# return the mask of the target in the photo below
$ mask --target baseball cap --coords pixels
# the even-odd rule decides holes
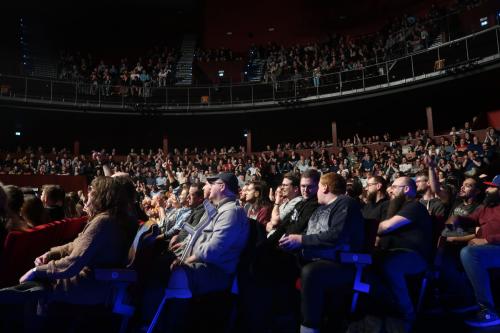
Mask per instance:
[[[496,175],[491,182],[482,182],[486,185],[496,187],[500,187],[500,175]]]
[[[211,176],[207,177],[207,182],[211,183],[219,179],[223,181],[227,186],[230,191],[234,194],[237,194],[239,191],[239,186],[237,177],[232,173],[225,172],[221,172],[215,176]]]

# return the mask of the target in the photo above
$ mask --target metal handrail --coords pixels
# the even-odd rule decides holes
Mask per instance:
[[[251,104],[271,102],[293,99],[305,99],[334,94],[345,95],[384,87],[403,80],[415,80],[424,74],[424,77],[445,74],[445,71],[434,70],[417,71],[416,65],[433,66],[435,60],[441,60],[441,53],[453,48],[465,41],[465,50],[454,49],[464,59],[471,61],[469,53],[486,46],[492,48],[491,52],[482,56],[483,59],[494,56],[499,58],[500,54],[499,34],[500,26],[498,25],[469,35],[389,61],[385,61],[355,69],[322,74],[319,86],[312,86],[312,76],[301,77],[298,81],[293,79],[264,83],[248,83],[224,85],[191,86],[145,87],[140,88],[145,94],[131,98],[122,94],[122,89],[126,89],[128,94],[132,88],[131,86],[94,84],[37,78],[13,75],[0,75],[0,86],[5,86],[9,80],[18,80],[19,86],[24,83],[23,87],[11,92],[5,96],[4,88],[0,90],[0,97],[23,97],[25,101],[30,100],[40,100],[46,102],[63,102],[76,104],[119,105],[123,107],[131,103],[137,103],[165,109],[171,109],[188,106],[188,108]],[[485,35],[492,40],[484,44],[475,45],[471,41],[478,37],[493,32],[494,36]],[[399,64],[405,64],[398,74],[398,78],[392,78],[391,67]],[[210,96],[208,103],[196,102],[196,98],[204,95]],[[285,86],[291,88],[283,94],[278,93],[277,88]],[[427,55],[432,55],[424,62],[416,62],[415,59]],[[310,86],[304,86],[298,87],[298,83],[309,82]],[[106,96],[111,90],[119,92],[113,96]],[[66,92],[60,87],[53,87],[59,85],[66,87]],[[436,51],[436,58],[432,53]],[[33,83],[38,90],[33,87]]]

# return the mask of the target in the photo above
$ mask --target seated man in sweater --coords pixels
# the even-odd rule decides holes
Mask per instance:
[[[300,332],[318,332],[321,322],[326,291],[333,291],[338,294],[345,290],[351,290],[355,275],[355,269],[353,265],[344,265],[339,262],[339,251],[361,251],[364,236],[363,227],[364,222],[359,206],[354,199],[344,195],[346,191],[346,180],[341,176],[335,173],[329,173],[321,176],[317,193],[319,206],[308,221],[307,231],[303,234],[296,234],[284,235],[280,240],[280,246],[284,249],[289,250],[302,249],[302,258],[305,263],[302,269],[302,275],[301,308],[303,321]]]

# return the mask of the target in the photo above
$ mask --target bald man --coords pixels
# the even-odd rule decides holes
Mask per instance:
[[[416,183],[408,177],[398,177],[391,186],[391,196],[386,219],[380,223],[378,231],[378,246],[380,250],[377,260],[377,265],[387,285],[392,292],[399,312],[406,324],[409,331],[415,319],[415,312],[408,291],[404,275],[421,273],[426,269],[431,259],[432,249],[432,228],[431,219],[427,210],[416,198]]]

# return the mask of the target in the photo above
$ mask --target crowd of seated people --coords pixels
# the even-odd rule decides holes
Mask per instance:
[[[25,230],[35,223],[64,217],[65,211],[81,212],[83,205],[95,221],[72,244],[73,252],[64,247],[41,255],[35,264],[37,268],[26,273],[19,281],[25,283],[45,279],[52,281],[50,295],[55,300],[68,300],[58,292],[63,280],[74,286],[75,297],[86,295],[79,301],[88,302],[102,286],[91,281],[84,285],[75,282],[89,278],[88,270],[100,263],[91,260],[84,245],[105,232],[107,219],[139,218],[136,214],[124,213],[132,207],[131,194],[121,193],[121,186],[134,187],[145,220],[158,226],[165,249],[158,258],[157,274],[152,274],[141,302],[145,324],[150,321],[159,303],[168,307],[158,325],[170,332],[179,331],[186,323],[189,300],[199,295],[230,288],[237,264],[249,233],[246,218],[251,218],[266,236],[256,249],[254,272],[257,283],[248,287],[251,291],[243,300],[257,310],[251,314],[262,320],[250,320],[255,330],[267,329],[274,305],[284,294],[293,294],[296,278],[301,278],[301,332],[317,332],[322,326],[322,312],[328,302],[327,292],[339,297],[350,291],[355,274],[354,266],[339,261],[339,252],[358,252],[363,250],[363,219],[380,221],[375,247],[370,295],[394,316],[399,318],[402,329],[409,331],[415,322],[417,312],[404,276],[422,274],[433,264],[436,254],[434,242],[436,221],[447,221],[438,232],[445,240],[441,254],[440,289],[448,306],[476,306],[477,313],[467,322],[472,326],[490,326],[500,324],[491,289],[487,269],[499,267],[500,221],[500,175],[487,174],[489,182],[480,177],[488,164],[498,157],[498,133],[489,128],[483,144],[465,127],[452,133],[468,144],[463,151],[446,136],[435,141],[420,131],[401,141],[392,141],[386,133],[377,145],[358,138],[337,153],[331,153],[318,142],[303,143],[295,150],[278,149],[248,157],[235,148],[207,151],[174,151],[173,156],[165,156],[160,149],[156,154],[131,151],[122,162],[114,161],[115,156],[95,152],[89,160],[98,175],[116,175],[116,183],[109,177],[95,177],[88,198],[71,195],[66,199],[58,187],[45,186],[40,199],[46,216],[17,188],[5,185],[0,192],[0,210],[4,230]],[[186,225],[206,228],[202,235],[185,233]],[[102,237],[112,240],[121,250],[131,243],[114,238],[109,233]],[[118,266],[124,251],[106,257]],[[166,290],[166,302],[160,302],[162,291]],[[65,202],[75,204],[74,208],[64,209]],[[78,250],[78,258],[73,258],[75,245]],[[81,272],[70,267],[85,267]],[[28,213],[25,204],[34,207]]]
[[[310,83],[318,86],[322,75],[341,71],[358,70],[371,65],[406,55],[429,47],[437,36],[447,29],[447,15],[479,5],[480,1],[474,3],[468,2],[457,2],[445,8],[433,4],[423,16],[405,14],[390,20],[374,34],[356,37],[333,34],[324,42],[315,41],[305,44],[299,44],[288,47],[270,42],[266,45],[257,46],[253,45],[250,51],[254,57],[267,60],[264,74],[263,81],[275,83],[282,80],[292,80],[296,82],[304,78],[309,80],[313,78]]]
[[[195,61],[208,63],[211,62],[223,62],[240,61],[244,59],[241,56],[236,54],[230,49],[223,47],[215,49],[208,49],[196,48],[194,56]]]
[[[90,53],[85,56],[78,52],[73,54],[68,52],[61,52],[59,71],[59,79],[76,81],[88,84],[82,86],[86,93],[95,95],[98,94],[100,87],[102,95],[109,96],[117,94],[146,97],[150,95],[149,87],[163,87],[173,82],[173,73],[178,56],[178,52],[173,48],[156,46],[148,52],[147,56],[138,58],[136,62],[131,61],[126,57],[120,59],[119,63],[110,63],[103,60],[97,60]]]
[[[86,176],[90,182],[93,177],[102,175],[102,165],[107,164],[115,171],[125,172],[131,175],[134,181],[141,184],[150,191],[168,188],[170,171],[175,178],[193,183],[198,180],[203,182],[207,176],[222,171],[236,172],[242,182],[261,177],[273,185],[282,174],[291,171],[304,171],[310,168],[318,169],[323,172],[330,171],[338,172],[346,177],[364,176],[366,172],[381,173],[394,179],[403,174],[415,174],[423,168],[422,157],[426,154],[431,154],[436,160],[439,180],[443,181],[456,172],[464,172],[472,176],[485,166],[489,165],[498,146],[498,133],[492,128],[487,129],[485,138],[480,142],[478,137],[472,134],[470,124],[466,123],[460,131],[452,129],[453,135],[440,136],[433,139],[423,130],[410,133],[399,140],[394,140],[389,134],[361,137],[356,133],[352,139],[341,140],[339,149],[332,151],[330,142],[325,140],[321,141],[277,144],[274,148],[268,144],[263,152],[246,155],[243,146],[217,149],[175,149],[167,156],[160,148],[156,151],[141,149],[136,152],[133,148],[126,156],[119,156],[115,150],[95,152],[89,156],[84,155],[74,156],[66,149],[45,151],[41,148],[34,150],[30,148],[10,153],[3,153],[0,162],[0,174],[23,175],[79,175]]]
[[[373,64],[421,50],[430,46],[431,41],[446,28],[446,15],[478,6],[482,1],[459,1],[445,8],[432,5],[423,17],[407,14],[393,18],[374,34],[354,38],[347,36],[331,34],[327,42],[312,41],[304,45],[298,44],[288,47],[271,42],[262,46],[251,45],[248,52],[254,57],[267,60],[263,78],[264,83],[290,79],[297,80],[307,77],[315,77],[314,86],[319,85],[321,75],[340,71],[360,69]],[[100,88],[102,95],[109,96],[115,94],[138,96],[150,96],[149,87],[164,87],[174,82],[173,73],[179,53],[174,49],[162,46],[156,46],[145,56],[138,58],[137,62],[130,61],[127,57],[121,58],[119,63],[110,63],[102,59],[97,59],[90,54],[84,55],[80,52],[61,52],[58,75],[60,79],[89,83],[81,86],[82,93],[97,95]],[[237,55],[230,49],[222,47],[214,49],[195,49],[194,59],[199,62],[222,62],[244,60],[241,56]]]
[[[66,193],[61,186],[49,184],[44,186],[38,191],[28,187],[20,187],[13,185],[0,185],[0,192],[1,202],[6,204],[5,213],[6,218],[1,221],[2,237],[0,241],[3,245],[3,240],[6,235],[4,232],[17,231],[24,231],[54,221],[59,221],[65,218],[72,218],[84,216],[86,214],[83,209],[86,198],[83,189],[77,193],[73,192]]]

